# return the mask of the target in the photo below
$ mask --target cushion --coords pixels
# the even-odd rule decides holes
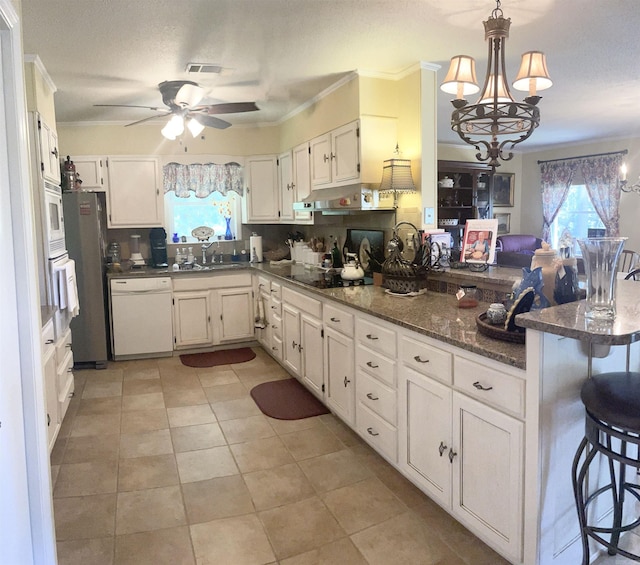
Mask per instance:
[[[587,411],[599,420],[623,429],[636,432],[640,432],[640,373],[634,372],[614,372],[596,375],[584,383],[581,390],[581,398]]]
[[[533,235],[523,234],[509,234],[507,235],[501,235],[497,237],[497,241],[501,246],[501,250],[505,252],[517,252],[528,251],[532,253],[534,250],[541,247],[541,239]]]

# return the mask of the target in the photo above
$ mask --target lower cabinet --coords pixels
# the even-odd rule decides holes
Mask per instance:
[[[45,401],[46,415],[45,419],[47,426],[49,452],[53,447],[59,430],[60,424],[57,388],[57,374],[56,351],[54,339],[54,331],[53,322],[49,321],[43,328],[42,333],[42,353],[44,384]]]
[[[353,426],[355,413],[355,389],[354,366],[354,339],[329,328],[325,328],[325,350],[326,370],[325,374],[326,390],[326,403],[334,411],[347,423]]]
[[[175,349],[182,349],[245,341],[254,339],[254,323],[253,292],[250,273],[228,275],[180,277],[173,280],[174,336]]]

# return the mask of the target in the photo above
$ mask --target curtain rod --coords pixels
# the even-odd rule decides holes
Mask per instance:
[[[538,160],[536,164],[541,164],[545,163],[570,160],[574,160],[586,158],[603,156],[621,154],[625,155],[628,154],[628,150],[626,149],[624,150],[612,152],[595,154],[585,155],[573,157],[554,159],[546,160]]]

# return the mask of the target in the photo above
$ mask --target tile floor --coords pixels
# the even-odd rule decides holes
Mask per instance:
[[[261,382],[290,376],[258,347],[254,361],[205,369],[183,367],[178,357],[113,363],[104,371],[75,371],[76,392],[51,455],[59,565],[191,564],[242,565],[263,564],[298,565],[326,564],[503,565],[507,563],[428,499],[331,414],[292,422],[264,417],[248,394],[251,388]]]

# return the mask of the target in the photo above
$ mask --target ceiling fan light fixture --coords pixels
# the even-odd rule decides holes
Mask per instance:
[[[196,106],[202,99],[204,95],[204,89],[198,85],[190,83],[186,83],[177,91],[174,101],[176,105],[182,108],[187,108]]]
[[[165,126],[161,131],[162,135],[166,138],[170,140],[174,140],[184,132],[184,121],[182,116],[177,115],[173,115],[169,120]]]
[[[191,118],[187,123],[187,127],[194,138],[201,134],[205,128],[206,127],[195,118]]]

